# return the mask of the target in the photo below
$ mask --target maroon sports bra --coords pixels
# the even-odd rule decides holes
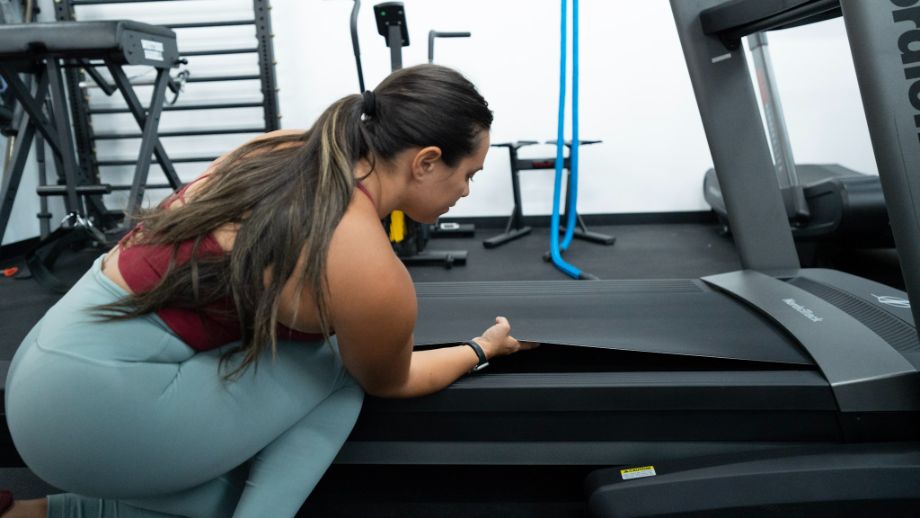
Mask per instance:
[[[241,332],[232,301],[228,300],[210,307],[196,310],[168,307],[155,312],[178,337],[195,350],[206,351],[241,339]],[[152,289],[163,277],[168,267],[172,251],[171,246],[140,244],[123,246],[139,227],[135,228],[123,237],[120,243],[122,247],[118,261],[119,270],[126,283],[134,293],[143,293]],[[303,333],[279,324],[276,331],[279,339],[298,341],[317,341],[323,338],[321,334]],[[225,254],[214,236],[208,233],[202,240],[198,250],[199,257]],[[179,244],[175,264],[183,264],[191,258],[194,240],[190,240]],[[168,205],[177,197],[182,198],[187,187],[207,176],[202,176],[187,185],[163,202]],[[358,183],[357,188],[375,202],[367,188]]]

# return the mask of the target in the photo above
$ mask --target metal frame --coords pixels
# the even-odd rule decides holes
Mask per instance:
[[[77,149],[81,125],[71,123],[71,115],[84,116],[85,112],[74,108],[74,102],[69,102],[65,87],[65,76],[78,73],[76,66],[89,64],[89,60],[81,57],[80,53],[57,50],[32,51],[13,54],[8,61],[0,64],[0,73],[22,110],[17,133],[17,140],[11,168],[5,176],[0,211],[0,236],[5,232],[32,143],[37,137],[40,183],[36,190],[43,202],[46,196],[62,196],[67,216],[54,231],[50,231],[50,215],[44,202],[39,214],[42,238],[25,257],[33,277],[43,285],[57,292],[66,291],[67,286],[50,271],[60,252],[73,245],[89,242],[104,244],[110,239],[104,232],[114,229],[123,218],[120,212],[107,210],[100,197],[111,192],[111,187],[86,174],[86,161],[82,166]],[[160,109],[164,103],[170,68],[176,65],[175,35],[168,30],[159,41],[168,45],[168,52],[152,64],[157,70],[157,85],[153,92],[146,113],[121,68],[122,59],[131,62],[131,43],[139,45],[133,38],[146,36],[143,32],[122,29],[124,25],[138,26],[127,23],[108,24],[119,35],[120,52],[99,57],[115,79],[116,87],[106,85],[103,78],[90,67],[90,77],[101,84],[109,95],[119,90],[142,132],[142,139],[129,196],[128,213],[135,214],[142,198],[151,161],[151,155],[155,153],[173,188],[179,188],[180,182],[157,136]],[[58,179],[57,183],[48,185],[44,162],[45,143],[50,147]],[[69,22],[62,31],[85,31],[87,27],[79,22]],[[10,28],[16,34],[28,33],[29,26]],[[22,74],[32,75],[31,88],[23,78]]]
[[[95,133],[92,129],[91,117],[130,112],[142,128],[148,128],[147,118],[158,121],[162,111],[206,109],[211,110],[262,107],[264,120],[263,127],[247,127],[189,131],[157,132],[157,137],[198,136],[249,133],[260,133],[279,129],[280,125],[270,13],[269,0],[253,0],[253,19],[241,20],[164,24],[172,29],[254,25],[256,31],[257,47],[179,52],[183,57],[248,53],[258,53],[259,73],[227,76],[201,76],[188,78],[187,82],[193,83],[259,80],[262,102],[233,102],[199,105],[156,106],[156,115],[141,105],[132,91],[131,86],[154,86],[154,96],[165,87],[174,88],[168,73],[159,74],[154,81],[130,82],[124,73],[108,67],[116,86],[105,83],[93,68],[106,65],[97,63],[70,63],[65,65],[78,155],[86,173],[98,181],[101,167],[129,165],[128,161],[97,157],[94,142],[98,140],[143,138],[149,132],[145,129],[140,133]],[[170,186],[176,191],[182,184],[172,163],[210,161],[209,157],[192,157],[168,160],[164,146],[157,138],[151,149]],[[145,188],[163,188],[162,184],[147,185],[150,156],[143,148],[140,153],[147,159],[141,159],[132,182],[127,210],[129,214],[138,208]],[[154,2],[163,0],[63,0],[55,4],[55,13],[57,21],[72,21],[76,19],[75,6]],[[125,108],[98,108],[90,106],[85,89],[99,86],[108,94],[116,88],[124,94],[129,106]],[[94,82],[81,86],[83,71],[93,77]],[[112,191],[127,190],[128,186],[112,185]]]
[[[25,165],[34,138],[38,132],[53,151],[53,157],[58,175],[63,178],[65,187],[63,193],[66,213],[87,218],[87,211],[77,187],[87,183],[79,168],[76,152],[71,137],[71,128],[63,82],[57,59],[49,58],[34,68],[35,76],[31,89],[20,77],[19,71],[8,64],[0,64],[0,74],[7,83],[24,112],[20,122],[9,174],[4,179],[3,192],[0,198],[5,201],[0,208],[0,237],[5,233]],[[91,201],[88,206],[97,209],[101,208]]]
[[[748,38],[750,51],[759,80],[758,84],[765,120],[769,134],[776,172],[780,187],[784,193],[784,201],[788,201],[787,212],[792,219],[806,219],[811,215],[797,171],[774,72],[768,46],[767,34],[759,31]]]
[[[915,52],[907,47],[911,44],[916,47],[917,24],[915,15],[920,1],[863,2],[850,0],[841,0],[840,5],[842,10],[881,182],[909,298],[913,301],[912,312],[915,323],[920,321],[920,249],[920,176],[920,141],[917,136],[920,123],[920,100],[918,96],[920,77],[917,73]]]
[[[528,169],[519,165],[518,150],[523,146],[538,144],[538,141],[518,141],[516,142],[497,143],[490,146],[495,147],[505,147],[509,150],[511,180],[514,205],[503,233],[486,239],[482,242],[485,248],[494,248],[532,233],[532,228],[524,223],[519,183],[519,173],[521,169]]]
[[[87,183],[97,184],[101,182],[96,164],[95,146],[93,144],[93,130],[89,116],[81,106],[87,102],[85,94],[79,86],[82,80],[80,70],[70,67],[74,63],[70,60],[61,60],[65,67],[64,78],[66,82],[67,93],[70,101],[69,105],[70,115],[73,122],[72,129],[78,160],[82,176],[87,179]],[[110,225],[109,210],[104,206],[101,196],[92,196],[91,200],[93,216],[104,226]],[[59,21],[74,21],[73,9],[68,2],[55,2],[55,18]]]
[[[502,143],[492,144],[493,147],[506,147],[509,151],[513,198],[514,206],[510,215],[504,232],[483,241],[484,248],[494,248],[529,234],[533,229],[525,224],[523,218],[519,179],[519,171],[530,170],[551,169],[555,168],[556,158],[519,158],[518,150],[523,147],[539,143],[535,141],[518,141],[511,143]],[[582,217],[572,205],[572,198],[567,194],[571,191],[570,156],[565,156],[563,160],[563,167],[566,171],[566,194],[564,210],[561,220],[565,222],[570,211],[575,211],[577,227],[573,234],[575,238],[603,245],[614,245],[616,238],[610,235],[589,231]],[[600,144],[600,140],[579,140],[580,145]],[[564,144],[571,155],[571,142],[567,140]],[[545,143],[555,145],[557,141],[553,140]],[[548,260],[548,255],[543,257]]]
[[[746,64],[739,49],[741,37],[761,31],[802,25],[839,15],[843,16],[886,204],[909,297],[916,302],[910,306],[915,323],[920,321],[920,236],[920,159],[920,58],[914,50],[918,41],[920,0],[892,0],[876,2],[857,0],[800,0],[784,10],[788,2],[750,2],[718,0],[670,0],[706,132],[744,268],[761,270],[794,269],[798,266],[779,191]],[[779,6],[774,12],[761,12],[755,17],[732,17],[750,7],[764,8],[769,5]]]
[[[800,267],[782,197],[774,171],[773,164],[743,49],[738,45],[734,50],[727,48],[717,36],[704,34],[700,12],[724,2],[724,0],[671,0],[671,5],[707,139],[725,202],[743,268],[764,271],[781,271],[796,270]]]
[[[32,141],[36,133],[36,126],[29,123],[29,114],[25,111],[21,116],[10,165],[10,172],[24,169]],[[12,210],[21,179],[21,175],[5,174],[0,189],[0,238],[4,235]],[[33,80],[29,93],[29,97],[45,99],[48,89],[48,80],[43,74]]]
[[[169,73],[169,69],[159,69],[149,107],[145,115],[143,108],[140,104],[127,77],[120,67],[109,65],[109,70],[113,77],[119,90],[125,99],[138,125],[142,127],[141,146],[138,156],[138,161],[133,178],[126,214],[131,215],[136,213],[142,201],[144,188],[146,184],[151,160],[151,155],[155,153],[163,171],[174,190],[179,190],[181,183],[157,135],[160,116],[164,102]]]
[[[261,84],[263,96],[263,102],[264,118],[266,131],[276,130],[280,128],[280,115],[277,94],[278,90],[274,68],[275,62],[272,39],[274,36],[271,29],[270,6],[268,0],[253,0],[253,7],[255,16]]]

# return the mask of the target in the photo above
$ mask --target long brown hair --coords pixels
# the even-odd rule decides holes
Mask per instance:
[[[491,126],[492,115],[485,100],[462,75],[444,66],[420,65],[392,73],[374,91],[372,109],[367,113],[366,95],[349,95],[329,106],[309,130],[301,134],[284,135],[253,141],[231,152],[204,181],[209,185],[188,203],[166,210],[162,205],[133,216],[144,228],[130,244],[167,245],[173,249],[168,269],[156,287],[97,308],[105,317],[118,319],[136,317],[168,307],[207,312],[216,316],[231,300],[242,336],[240,344],[223,357],[243,352],[242,362],[227,377],[241,374],[268,346],[275,352],[280,292],[291,275],[297,275],[299,290],[308,289],[316,303],[324,337],[330,335],[330,316],[326,295],[326,261],[330,240],[352,197],[355,184],[354,167],[359,159],[390,161],[397,153],[415,146],[440,146],[444,163],[452,166],[475,150],[480,133]],[[232,250],[227,254],[200,256],[199,251],[203,238],[227,223],[239,224]],[[193,242],[190,260],[181,263],[176,260],[181,243]],[[302,254],[306,259],[299,271],[294,271]]]

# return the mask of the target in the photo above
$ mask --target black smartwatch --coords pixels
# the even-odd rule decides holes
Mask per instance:
[[[476,366],[473,367],[470,372],[477,372],[483,369],[489,365],[488,360],[482,348],[478,343],[473,340],[468,340],[463,343],[472,348],[476,354],[479,360]]]

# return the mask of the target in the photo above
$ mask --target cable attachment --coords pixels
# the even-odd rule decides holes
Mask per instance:
[[[63,217],[61,221],[61,226],[64,227],[68,226],[73,229],[82,229],[88,233],[97,241],[103,244],[107,242],[106,236],[97,228],[93,224],[91,220],[75,212],[70,212]]]
[[[188,82],[190,75],[190,71],[186,68],[182,67],[175,77],[170,77],[167,86],[174,94],[171,100],[166,103],[167,106],[173,106],[177,101],[181,93],[184,92],[184,85]],[[187,65],[188,61],[185,59],[181,59],[176,62],[182,65]]]

